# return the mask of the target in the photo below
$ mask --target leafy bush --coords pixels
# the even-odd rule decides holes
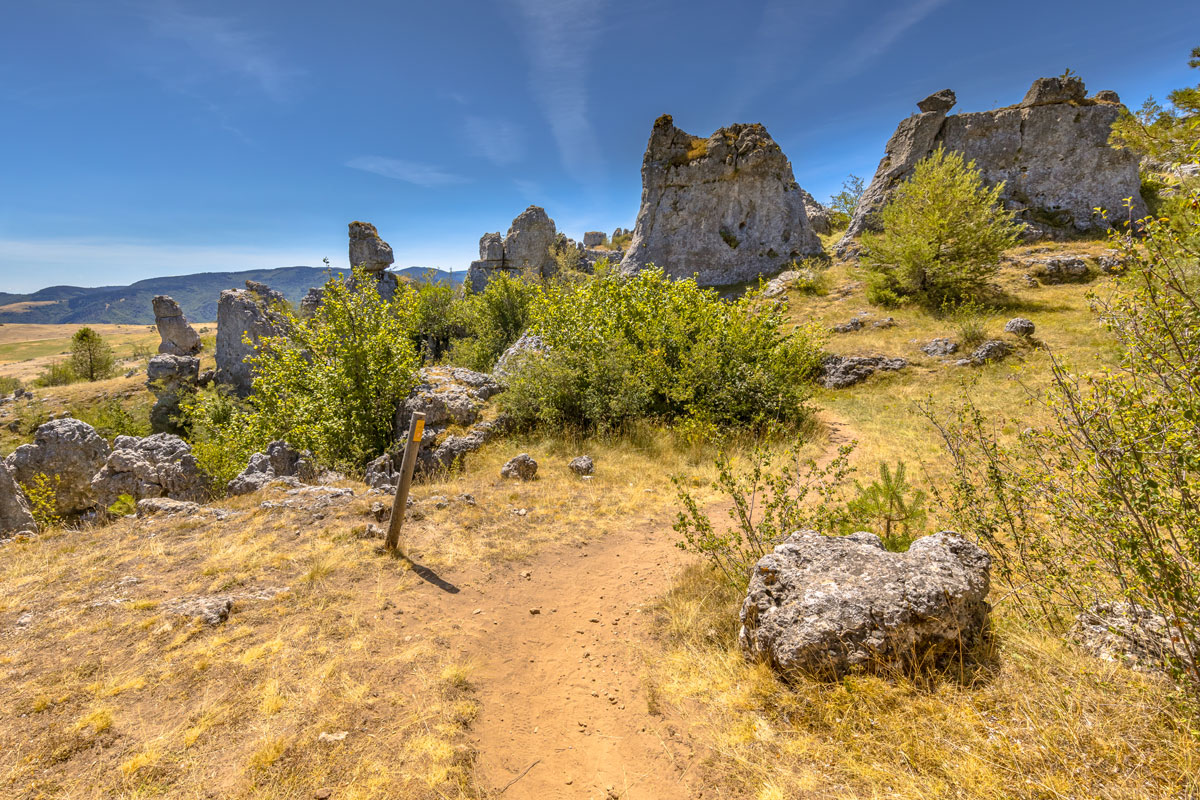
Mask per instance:
[[[79,380],[69,360],[60,360],[48,364],[33,382],[35,386],[48,387],[68,385]]]
[[[128,516],[136,513],[137,509],[136,501],[132,495],[126,494],[122,494],[105,510],[111,515],[115,517]]]
[[[830,197],[829,204],[831,226],[836,230],[848,227],[865,190],[864,183],[860,177],[851,174],[843,183],[841,191]]]
[[[1159,161],[1175,164],[1193,162],[1200,158],[1200,85],[1173,90],[1168,95],[1169,106],[1165,107],[1149,97],[1137,113],[1122,109],[1121,115],[1112,128],[1110,143],[1119,148],[1129,148]],[[1200,69],[1200,46],[1191,50],[1190,67]]]
[[[63,525],[63,518],[58,514],[57,491],[60,479],[57,475],[52,477],[40,472],[33,475],[29,482],[22,484],[21,487],[28,501],[31,514],[39,529],[43,531]]]
[[[733,460],[724,454],[716,460],[718,476],[710,488],[730,499],[729,515],[733,525],[716,527],[705,510],[705,506],[688,491],[680,477],[673,477],[681,507],[673,527],[683,538],[678,547],[699,554],[719,571],[727,584],[742,592],[747,588],[753,564],[792,531],[808,528],[825,531],[840,527],[845,517],[843,493],[846,479],[852,470],[847,463],[854,445],[843,446],[825,466],[799,456],[801,444],[797,444],[787,452],[778,456],[763,447],[756,448],[748,458],[748,468],[737,473]]]
[[[986,188],[973,162],[965,162],[961,154],[939,149],[917,164],[911,178],[901,185],[880,214],[881,233],[864,233],[862,263],[869,272],[868,298],[887,306],[899,299],[912,299],[932,308],[978,298],[997,269],[999,254],[1016,243],[1020,227],[1013,221],[1013,212],[1002,209],[998,198],[1004,184]]]
[[[1200,486],[1200,283],[1200,197],[1192,197],[1187,212],[1187,235],[1181,236],[1168,220],[1148,220],[1141,246],[1126,237],[1115,240],[1130,268],[1113,298],[1091,300],[1096,313],[1122,347],[1117,368],[1086,376],[1075,375],[1055,360],[1046,405],[1051,422],[1035,428],[1014,420],[1023,432],[1013,444],[997,440],[996,425],[968,402],[947,420],[927,407],[952,456],[956,479],[938,503],[951,511],[961,529],[978,537],[993,554],[999,577],[1011,586],[1011,596],[1027,611],[1057,616],[1082,611],[1094,601],[1118,597],[1163,615],[1172,630],[1174,668],[1200,700],[1200,505],[1196,500]]]
[[[631,277],[603,273],[581,284],[552,284],[533,299],[530,328],[549,348],[541,358],[525,360],[511,377],[501,403],[518,426],[544,425],[587,431],[608,431],[640,418],[672,421],[695,417],[719,426],[763,427],[772,420],[794,425],[806,415],[807,380],[817,369],[820,353],[816,334],[806,331],[783,335],[781,316],[748,298],[727,303],[714,291],[698,287],[694,280],[675,281],[656,268]]]
[[[9,376],[0,376],[0,396],[11,395],[17,391],[24,388],[23,383],[17,378]]]
[[[73,373],[81,380],[92,382],[110,377],[115,373],[115,357],[112,349],[99,333],[89,327],[82,327],[72,336],[70,362]]]
[[[464,318],[464,305],[461,289],[442,283],[418,283],[413,286],[416,302],[413,316],[414,344],[420,351],[425,361],[432,363],[438,361],[446,354],[454,340],[464,337],[469,333]]]
[[[325,285],[325,298],[312,317],[302,319],[281,307],[285,335],[262,339],[256,354],[248,359],[256,373],[249,405],[241,405],[226,396],[205,393],[188,405],[185,413],[199,461],[215,478],[223,479],[232,469],[221,449],[237,456],[236,464],[244,466],[245,457],[275,439],[285,439],[296,448],[309,449],[324,463],[352,470],[385,451],[394,442],[393,421],[395,410],[416,384],[419,360],[412,340],[417,297],[413,288],[401,284],[391,301],[381,298],[373,280],[357,269],[352,280],[337,276]]]
[[[254,410],[249,403],[238,399],[222,386],[200,390],[182,399],[181,404],[182,416],[193,455],[202,470],[212,477],[215,486],[224,486],[245,468],[251,455],[264,444],[261,432],[255,428]]]
[[[501,354],[518,339],[529,323],[532,303],[542,294],[542,286],[537,282],[506,273],[499,273],[492,276],[482,292],[468,294],[462,302],[462,323],[467,334],[455,341],[450,350],[449,360],[453,363],[483,372],[490,371]]]

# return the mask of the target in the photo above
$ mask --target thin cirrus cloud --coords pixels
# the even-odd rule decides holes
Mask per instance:
[[[849,78],[860,73],[877,59],[887,53],[904,35],[909,29],[926,18],[950,0],[921,0],[910,5],[899,6],[883,16],[850,44],[844,58],[838,59],[842,67],[837,78]]]
[[[361,156],[346,162],[347,167],[428,188],[434,188],[469,183],[468,178],[447,171],[434,165],[378,156]]]
[[[289,98],[298,79],[304,75],[304,71],[287,63],[263,36],[251,30],[241,21],[231,17],[209,16],[185,11],[178,2],[151,2],[143,6],[143,15],[153,34],[160,38],[183,44],[189,53],[187,59],[176,61],[177,72],[166,80],[182,84],[202,83],[212,78],[213,74],[231,76],[245,82],[279,103]],[[172,57],[179,60],[180,53],[174,53]]]
[[[523,22],[517,27],[524,41],[526,55],[530,63],[530,89],[547,120],[567,173],[577,181],[588,182],[597,176],[602,167],[599,141],[590,119],[587,80],[594,49],[604,31],[603,20],[604,2],[600,0],[513,0]]]
[[[464,122],[466,137],[478,153],[496,166],[508,166],[521,160],[525,152],[523,132],[520,126],[507,120],[496,118],[489,118],[471,115]]]

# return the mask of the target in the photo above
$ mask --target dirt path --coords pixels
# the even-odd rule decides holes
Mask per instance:
[[[665,591],[689,557],[673,546],[674,536],[666,524],[640,519],[624,532],[582,545],[546,548],[531,560],[503,566],[486,578],[463,575],[457,592],[439,591],[433,583],[424,591],[430,612],[459,622],[462,652],[476,667],[472,675],[483,710],[474,724],[481,789],[504,798],[648,798],[663,800],[693,797],[695,755],[666,718],[649,712],[639,645],[649,633],[651,618],[645,606]]]

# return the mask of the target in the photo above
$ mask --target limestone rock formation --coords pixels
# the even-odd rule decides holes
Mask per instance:
[[[33,517],[26,497],[14,480],[10,471],[4,462],[0,462],[0,538],[6,538],[18,533],[28,532],[33,533],[37,532],[37,525]]]
[[[311,451],[298,451],[285,441],[277,440],[269,444],[265,452],[253,454],[244,470],[229,482],[226,488],[229,495],[243,495],[259,490],[271,483],[282,479],[289,483],[313,483],[320,478]]]
[[[159,353],[183,356],[197,355],[201,349],[201,340],[197,332],[191,327],[177,302],[171,297],[164,295],[157,295],[152,301],[156,325],[162,340],[158,349]]]
[[[390,245],[382,240],[373,224],[359,221],[349,222],[349,262],[351,267],[362,266],[367,272],[381,272],[387,269],[394,261],[393,251]]]
[[[574,473],[580,477],[594,475],[594,461],[590,456],[584,455],[572,459],[568,464],[568,468]]]
[[[837,389],[849,387],[865,380],[877,371],[895,371],[907,367],[907,361],[902,358],[891,358],[883,356],[843,356],[831,355],[826,357],[822,365],[821,380],[825,388]]]
[[[151,430],[155,433],[183,433],[178,421],[181,410],[181,401],[196,389],[199,378],[199,359],[193,356],[176,355],[164,353],[151,358],[148,364],[146,386],[156,397],[156,402],[150,413]]]
[[[122,495],[130,495],[135,501],[147,498],[164,498],[194,502],[203,501],[210,495],[211,481],[201,468],[192,453],[190,445],[176,435],[160,433],[146,437],[118,436],[103,466],[91,477],[90,485],[101,506],[106,508],[111,505]]]
[[[778,272],[796,258],[823,253],[806,213],[804,196],[794,178],[790,162],[761,124],[738,124],[719,129],[706,139],[693,136],[676,127],[668,114],[655,121],[642,165],[642,199],[632,242],[621,264],[621,271],[634,274],[652,263],[673,277],[686,278],[695,274],[702,285],[731,285]]]
[[[800,190],[809,222],[814,232],[821,235],[829,235],[832,231],[829,209],[821,204],[808,192],[801,188]]]
[[[900,184],[910,176],[915,164],[941,146],[974,161],[987,185],[1003,182],[1002,201],[1027,225],[1027,238],[1061,238],[1076,232],[1105,230],[1109,224],[1094,213],[1096,207],[1108,209],[1111,219],[1125,218],[1124,199],[1132,196],[1135,219],[1148,213],[1141,198],[1137,156],[1127,150],[1115,150],[1108,145],[1109,132],[1123,108],[1108,96],[1087,100],[1083,83],[1077,78],[1043,78],[1036,80],[1020,104],[995,110],[946,116],[956,99],[950,90],[941,91],[919,102],[921,112],[902,121],[885,147],[885,154],[837,250],[841,256],[854,252],[856,236],[877,226],[877,216]]]
[[[526,453],[521,453],[508,461],[501,469],[500,477],[525,481],[533,480],[536,476],[538,465],[536,461]]]
[[[592,248],[604,244],[605,238],[605,233],[598,231],[590,231],[584,233],[583,240],[583,246],[587,248]]]
[[[63,515],[77,514],[92,509],[96,503],[96,496],[91,485],[91,479],[103,466],[110,453],[110,446],[90,425],[74,418],[66,417],[48,422],[40,426],[35,433],[33,443],[20,446],[7,458],[6,463],[13,477],[19,484],[28,485],[40,474],[47,476],[54,484],[56,499],[56,513]]]
[[[740,645],[748,658],[763,660],[785,675],[800,673],[835,679],[854,669],[875,670],[907,669],[937,662],[966,650],[982,635],[989,609],[986,599],[990,578],[990,557],[981,548],[947,531],[917,539],[905,553],[888,552],[875,534],[856,533],[843,537],[822,536],[812,530],[794,533],[756,563],[741,611]]]
[[[988,340],[979,345],[971,354],[969,358],[963,359],[955,362],[955,366],[982,366],[990,362],[1002,360],[1013,352],[1012,346],[1002,340]]]
[[[246,290],[232,289],[223,291],[218,302],[216,349],[216,380],[233,388],[239,396],[245,397],[251,393],[253,376],[251,366],[244,360],[253,354],[262,338],[281,335],[283,331],[281,316],[270,307],[283,296],[258,282],[246,281]],[[247,336],[251,340],[248,345],[244,340]]]
[[[484,234],[480,241],[480,259],[470,264],[466,280],[472,291],[483,291],[492,275],[498,272],[517,273],[529,270],[546,277],[555,273],[557,265],[550,251],[551,246],[557,244],[558,236],[554,222],[541,207],[532,205],[514,219],[506,235],[502,239],[498,232]]]
[[[1009,320],[1004,327],[1004,331],[1022,338],[1029,338],[1035,333],[1036,327],[1032,321],[1026,318],[1016,317]]]

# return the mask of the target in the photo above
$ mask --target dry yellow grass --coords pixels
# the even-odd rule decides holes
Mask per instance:
[[[902,678],[860,676],[833,683],[801,680],[786,686],[764,665],[746,663],[736,645],[736,611],[741,598],[724,588],[707,569],[696,567],[686,571],[659,607],[661,642],[647,654],[647,679],[661,708],[682,719],[690,737],[710,754],[702,767],[719,796],[776,798],[1029,798],[1185,798],[1200,793],[1200,723],[1175,703],[1172,688],[1164,677],[1146,675],[1084,655],[1051,633],[1031,630],[1001,608],[996,615],[996,636],[981,665],[941,674],[919,684]]]

